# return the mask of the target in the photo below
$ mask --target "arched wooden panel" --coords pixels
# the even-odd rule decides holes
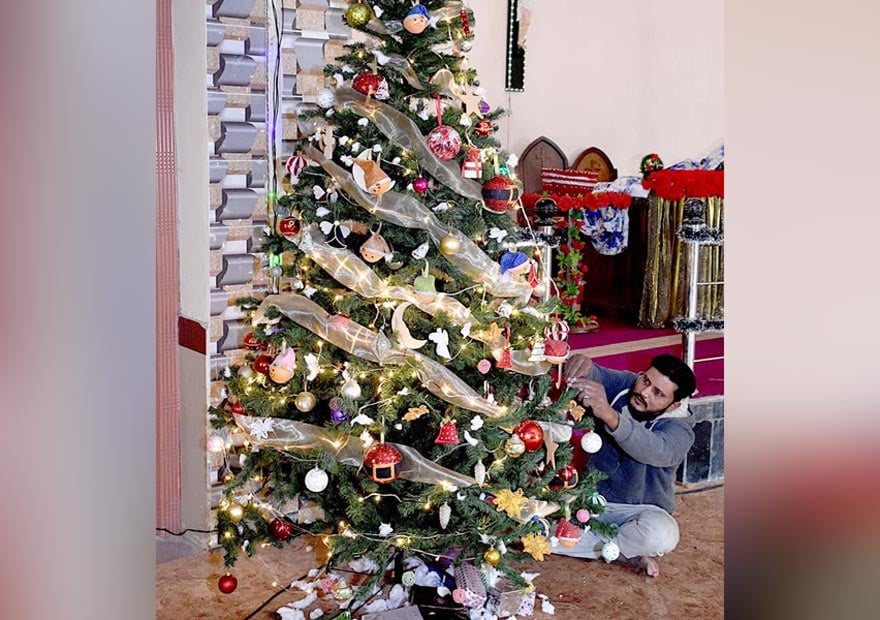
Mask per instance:
[[[576,159],[572,169],[583,171],[590,171],[598,174],[598,181],[603,182],[613,181],[617,179],[618,174],[617,169],[613,167],[610,158],[600,149],[596,147],[590,147],[582,152]]]
[[[523,184],[523,193],[540,192],[542,188],[541,173],[541,168],[553,168],[568,169],[567,157],[556,144],[548,138],[541,136],[530,143],[524,150],[520,156],[516,170],[518,176]]]

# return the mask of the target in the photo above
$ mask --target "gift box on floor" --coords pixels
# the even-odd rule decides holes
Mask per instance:
[[[417,606],[424,619],[429,620],[468,620],[469,617],[465,608],[460,604],[455,602],[451,596],[440,596],[434,587],[414,585],[411,590],[410,602]]]
[[[453,596],[454,600],[468,608],[480,608],[484,606],[487,598],[486,590],[479,569],[470,564],[462,564],[454,568],[456,588],[453,592]]]
[[[507,579],[500,578],[494,586],[490,586],[487,590],[487,596],[486,609],[501,618],[506,618],[514,615],[531,616],[534,610],[535,592],[526,593]]]

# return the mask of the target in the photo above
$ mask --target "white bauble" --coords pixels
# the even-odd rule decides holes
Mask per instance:
[[[305,479],[305,484],[308,490],[317,493],[321,492],[327,488],[329,480],[327,473],[323,470],[317,467],[316,467],[307,472]]]
[[[335,93],[332,89],[328,88],[324,88],[317,93],[316,98],[316,102],[320,107],[325,109],[329,108],[333,106],[335,102]]]
[[[353,379],[348,379],[343,385],[340,390],[340,393],[343,397],[355,400],[361,397],[362,391],[361,386]]]
[[[597,432],[589,431],[581,437],[580,444],[582,449],[589,454],[597,453],[602,448],[602,438]]]
[[[239,376],[243,378],[248,379],[252,377],[254,373],[253,369],[249,365],[240,367],[238,372]]]
[[[601,553],[604,560],[609,563],[615,561],[620,555],[620,550],[617,544],[612,541],[608,541],[602,546]]]

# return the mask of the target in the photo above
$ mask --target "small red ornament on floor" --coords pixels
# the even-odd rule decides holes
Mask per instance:
[[[279,541],[284,541],[290,538],[293,532],[292,524],[280,518],[275,518],[270,525],[273,538]]]
[[[230,574],[227,574],[220,577],[218,581],[218,587],[221,592],[225,594],[228,594],[234,591],[237,587],[237,581],[236,577]]]

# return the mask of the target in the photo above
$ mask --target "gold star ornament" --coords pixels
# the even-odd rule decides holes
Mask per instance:
[[[523,492],[520,488],[515,492],[508,489],[503,489],[495,494],[495,504],[496,510],[506,512],[508,516],[515,519],[519,517],[523,508],[527,503],[527,499],[523,496]]]
[[[550,543],[548,539],[539,534],[530,534],[520,539],[523,545],[525,552],[529,554],[535,559],[539,561],[543,561],[545,555],[551,554],[550,549]]]

